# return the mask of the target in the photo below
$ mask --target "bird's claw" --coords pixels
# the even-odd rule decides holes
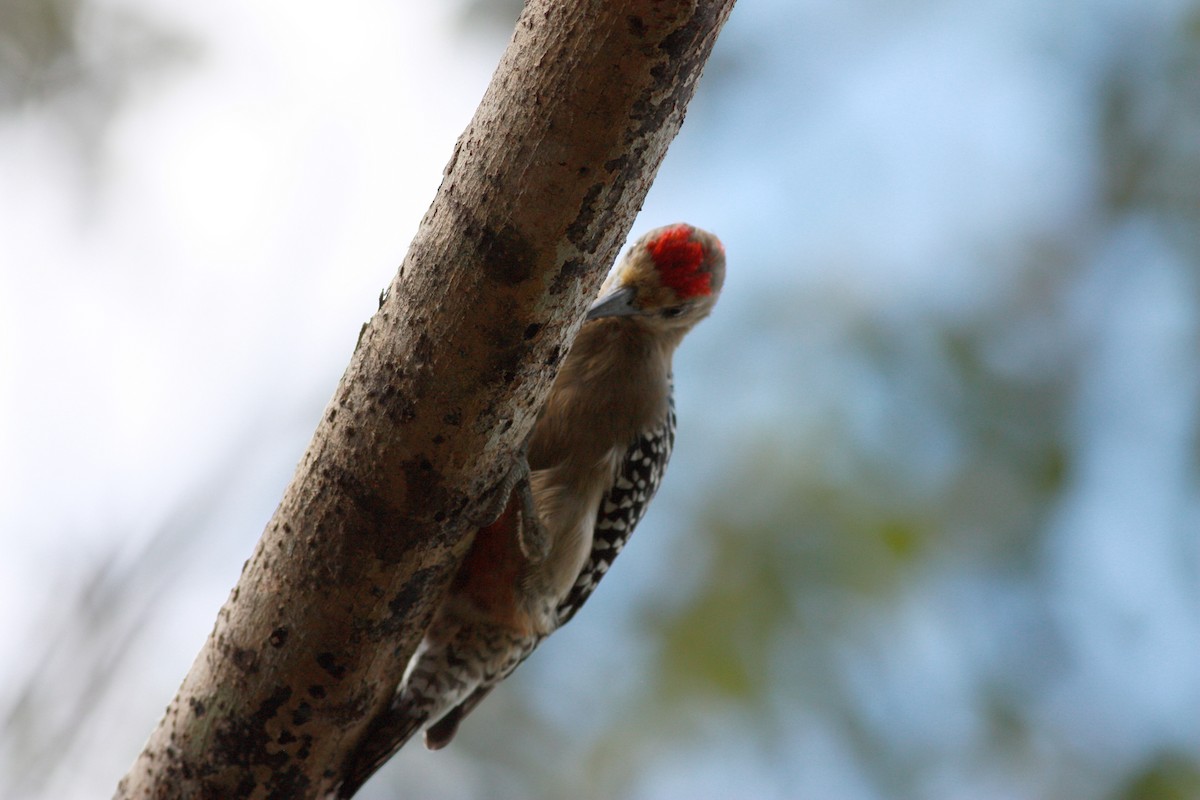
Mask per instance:
[[[549,536],[535,507],[531,487],[530,468],[527,457],[528,445],[527,440],[518,452],[512,468],[499,483],[488,492],[481,509],[472,523],[481,528],[494,524],[505,512],[516,492],[519,500],[517,533],[518,541],[523,555],[532,562],[539,562],[545,558],[550,548]]]
[[[524,556],[531,562],[540,562],[548,555],[550,547],[549,535],[542,522],[535,506],[531,488],[530,473],[528,462],[522,453],[519,465],[523,472],[516,483],[515,490],[519,493],[520,505],[520,522],[518,526],[518,541]]]

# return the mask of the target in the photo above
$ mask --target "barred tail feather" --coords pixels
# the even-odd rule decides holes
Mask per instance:
[[[516,632],[506,626],[483,623],[469,623],[456,626],[449,641],[433,641],[426,636],[411,662],[392,706],[372,722],[344,772],[346,776],[336,796],[340,800],[350,798],[366,780],[411,739],[426,723],[432,723],[426,733],[426,744],[431,749],[441,749],[454,737],[461,719],[468,713],[535,648],[542,638]]]
[[[354,751],[352,758],[344,772],[344,778],[337,788],[335,797],[339,800],[349,800],[373,774],[397,752],[420,730],[425,721],[426,717],[411,715],[407,709],[397,705],[389,709],[374,720],[367,731],[359,747]]]

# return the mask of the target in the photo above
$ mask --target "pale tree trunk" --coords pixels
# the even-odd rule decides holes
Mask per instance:
[[[732,0],[529,0],[481,105],[455,149],[434,200],[386,297],[368,324],[288,489],[166,714],[117,791],[118,798],[314,798],[327,793],[372,718],[386,706],[480,515],[489,489],[501,480],[531,425],[588,303],[623,242],[684,112]]]

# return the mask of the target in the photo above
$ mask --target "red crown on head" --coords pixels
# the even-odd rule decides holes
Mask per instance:
[[[703,244],[691,240],[692,228],[685,224],[679,224],[668,228],[647,244],[647,249],[657,268],[662,284],[671,288],[681,300],[711,294],[711,274],[698,270],[705,257]]]

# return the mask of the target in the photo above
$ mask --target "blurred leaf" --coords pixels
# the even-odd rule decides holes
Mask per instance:
[[[0,113],[35,108],[46,112],[45,119],[54,125],[88,168],[92,167],[109,126],[135,86],[151,78],[161,77],[167,68],[184,63],[198,55],[196,42],[130,8],[98,3],[93,0],[0,0]]]
[[[1119,794],[1120,800],[1197,800],[1200,796],[1200,765],[1195,760],[1169,755],[1160,758],[1135,777],[1127,787]]]
[[[5,0],[0,6],[0,108],[10,106],[22,100],[50,93],[61,83],[81,80],[84,72],[76,51],[75,31],[80,7],[78,0]]]
[[[887,550],[896,556],[898,560],[905,561],[912,559],[920,550],[921,538],[919,529],[913,524],[899,520],[884,522],[880,531],[880,538]]]

